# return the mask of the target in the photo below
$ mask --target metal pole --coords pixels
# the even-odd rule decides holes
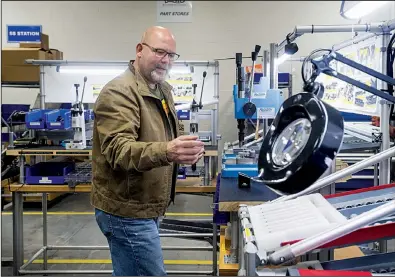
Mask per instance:
[[[217,246],[218,227],[216,223],[214,221],[213,223],[213,246],[212,250],[213,258],[212,256],[213,266],[213,276],[216,276],[217,274],[217,266],[218,268],[217,261],[218,261],[217,254],[217,250],[218,244]]]
[[[33,261],[37,259],[46,249],[44,247],[42,248],[33,255],[24,265],[19,268],[22,270],[26,268],[26,267],[33,263]]]
[[[270,43],[270,67],[269,65],[270,72],[269,79],[270,89],[275,89],[277,88],[277,84],[276,80],[277,80],[276,76],[277,72],[275,62],[276,57],[277,59],[277,45],[274,43]]]
[[[24,172],[25,161],[25,157],[24,155],[20,155],[20,168],[19,172],[20,170],[19,182],[20,184],[24,184],[25,183]]]
[[[392,214],[395,212],[395,201],[393,200],[367,212],[361,214],[349,220],[345,223],[331,229],[331,230],[323,232],[311,237],[302,240],[292,245],[288,245],[271,254],[268,258],[269,264],[277,265],[293,259],[298,256],[308,252],[337,239],[353,232],[354,231],[373,223],[379,219],[383,218]]]
[[[211,237],[214,235],[211,233],[173,233],[175,234],[168,233],[162,234],[164,233],[160,233],[159,236],[162,237],[197,237]]]
[[[13,216],[13,276],[20,276],[19,268],[23,265],[24,259],[23,231],[23,199],[22,192],[12,192]]]
[[[58,246],[54,245],[56,246],[46,246],[47,250],[109,250],[109,246]],[[189,251],[211,251],[213,247],[205,246],[196,246],[192,247],[188,246],[162,246],[162,250],[168,250]]]
[[[257,252],[258,252],[256,247],[252,242],[248,242],[245,247],[245,258],[246,272],[246,276],[256,276],[257,258]]]
[[[218,142],[219,138],[218,134],[219,126],[219,92],[220,88],[219,77],[219,62],[215,60],[214,77],[214,99],[218,100],[213,111],[214,123],[213,134],[214,138],[213,136],[214,145],[218,146]],[[218,156],[212,158],[212,178],[215,178],[218,170]]]
[[[395,155],[395,146],[388,149],[370,157],[365,159],[350,166],[326,177],[320,179],[312,185],[306,189],[298,193],[281,197],[271,201],[272,202],[285,201],[297,198],[298,197],[313,192],[322,188],[340,179],[352,174],[360,171],[364,169],[369,166],[371,166],[378,162],[382,160],[387,159]]]
[[[73,60],[42,60],[26,59],[25,62],[27,64],[37,65],[58,66],[66,66],[70,65],[74,66],[87,65],[113,66],[127,66],[131,62],[128,60],[121,60],[117,61],[111,60],[96,61],[92,60],[83,60],[79,61]],[[178,60],[174,62],[174,65],[197,66],[215,66],[218,61],[214,60],[201,61],[195,60]]]
[[[288,36],[288,40],[286,39],[281,42],[278,46],[278,51],[282,50],[288,42],[293,42],[297,38],[307,33],[313,34],[314,33],[324,33],[357,32],[363,32],[378,33],[389,32],[395,29],[395,19],[386,22],[382,22],[367,24],[359,24],[337,25],[317,25],[299,26],[295,26],[294,31]]]
[[[350,39],[345,41],[338,44],[333,45],[332,49],[335,51],[337,51],[347,47],[358,43],[374,37],[379,35],[374,33],[369,33],[369,34],[362,36],[358,36],[355,38]]]
[[[269,56],[269,51],[265,50],[263,52],[263,75],[264,77],[268,77],[268,72],[267,68],[269,63],[270,55]],[[268,119],[263,119],[263,129],[258,131],[263,131],[264,134],[266,134],[268,129]]]
[[[239,207],[238,214],[239,226],[238,230],[239,234],[239,238],[238,265],[239,265],[238,276],[247,276],[246,271],[245,254],[244,256],[245,251],[245,247],[247,240],[245,240],[244,231],[244,226],[243,222],[248,221],[248,212],[247,205],[243,204],[240,204]]]
[[[265,50],[263,52],[263,76],[267,77],[268,76],[268,72],[267,68],[269,63],[269,59],[270,55],[269,56],[269,51]]]
[[[45,88],[44,84],[45,80],[44,74],[45,76],[44,65],[40,65],[40,109],[45,109]]]
[[[209,186],[210,184],[210,170],[209,163],[210,157],[204,156],[204,178],[203,182],[204,186]]]
[[[379,182],[378,167],[378,163],[375,163],[374,166],[374,186],[378,186]],[[378,150],[375,150],[375,154],[379,153],[378,152]]]
[[[381,151],[384,151],[390,148],[390,136],[389,132],[390,118],[390,106],[386,100],[380,98],[380,105],[381,109],[380,114],[380,128],[382,135]],[[390,158],[380,161],[379,170],[379,185],[382,185],[390,183]],[[387,56],[386,51],[382,51],[381,55],[382,65],[382,73],[387,75]],[[387,49],[387,47],[391,38],[391,33],[387,33],[382,35],[382,49]],[[380,252],[385,253],[387,252],[387,241],[385,240],[379,243]],[[387,86],[385,82],[381,81],[381,88],[385,91]]]
[[[245,137],[243,141],[243,142],[247,142],[250,139],[255,137],[255,133],[254,133],[252,134],[251,134]],[[235,146],[239,144],[239,140],[237,140],[233,142],[230,144],[233,146]],[[260,136],[263,132],[263,130],[259,130],[258,134],[259,132]]]
[[[239,237],[238,239],[239,233],[239,229],[240,227],[238,217],[238,213],[236,212],[231,212],[230,216],[231,218],[231,258],[234,263],[237,263],[238,261],[238,250],[239,244],[238,246],[239,241]]]
[[[380,99],[381,112],[380,115],[380,129],[382,134],[382,138],[381,151],[384,151],[390,148],[389,121],[389,115],[390,107],[386,100]],[[379,171],[379,185],[388,184],[390,181],[390,159],[384,159],[380,162]],[[387,70],[386,55],[386,51],[383,51],[381,55],[382,63],[382,74],[386,74]],[[384,34],[382,38],[382,47],[387,47],[390,39],[390,34]],[[386,83],[381,81],[380,81],[382,89],[386,90]]]
[[[47,236],[48,232],[47,227],[47,193],[42,193],[42,202],[43,220],[43,249],[44,247],[43,260],[44,260],[43,267],[44,270],[48,269],[48,261],[47,244],[48,246]]]

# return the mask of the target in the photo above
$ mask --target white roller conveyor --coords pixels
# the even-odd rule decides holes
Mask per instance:
[[[347,218],[337,211],[321,194],[317,193],[300,197],[289,201],[272,203],[267,203],[255,206],[249,206],[248,209],[253,230],[259,251],[268,252],[274,251],[280,248],[282,243],[288,241],[300,240],[326,230],[343,223],[347,222]]]

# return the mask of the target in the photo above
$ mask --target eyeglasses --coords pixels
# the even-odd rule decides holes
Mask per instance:
[[[154,52],[156,56],[160,58],[164,58],[167,54],[168,55],[170,60],[172,61],[176,60],[181,56],[178,54],[174,53],[170,53],[162,49],[156,48],[153,47],[145,43],[142,43],[142,45],[144,45],[150,48],[152,52]]]

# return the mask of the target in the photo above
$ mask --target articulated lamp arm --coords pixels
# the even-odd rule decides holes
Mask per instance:
[[[329,66],[331,61],[336,60],[345,64],[353,68],[361,71],[369,75],[387,83],[395,87],[395,79],[374,70],[349,59],[342,55],[332,50],[329,54],[323,56],[323,58],[319,60],[310,60],[314,67],[313,75],[309,82],[314,82],[317,77],[322,73],[334,77],[354,86],[358,87],[390,102],[395,104],[395,97],[390,95],[371,86],[369,86],[359,81],[353,79],[343,74],[336,71]]]
[[[286,262],[293,259],[298,256],[313,250],[328,242],[344,236],[380,219],[395,213],[395,200],[392,201],[360,215],[350,220],[345,224],[337,226],[330,230],[321,233],[298,242],[292,245],[288,245],[281,248],[268,256],[266,263],[276,265]],[[395,104],[395,97],[384,92],[355,80],[336,71],[329,67],[329,63],[333,60],[339,61],[391,85],[395,86],[395,79],[348,59],[335,51],[331,51],[328,55],[324,55],[322,59],[318,60],[310,60],[314,67],[314,71],[312,77],[306,82],[305,87],[311,93],[322,93],[323,88],[314,81],[322,73],[332,76],[350,84],[360,88],[388,101]],[[318,181],[313,185],[298,193],[279,198],[272,202],[282,201],[286,201],[322,188],[333,182],[334,177],[340,178],[350,172],[354,173],[365,164],[371,164],[376,163],[380,160],[393,156],[395,152],[395,146],[389,149],[355,164],[349,168],[340,171]]]

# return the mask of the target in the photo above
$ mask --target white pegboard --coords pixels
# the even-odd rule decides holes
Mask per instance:
[[[380,98],[357,87],[351,85],[336,78],[322,74],[316,79],[324,84],[325,90],[323,100],[341,111],[366,115],[380,115],[380,107],[379,102]],[[368,67],[374,70],[382,73],[382,59],[381,50],[383,38],[381,34],[354,44],[337,51],[346,57],[358,63]],[[330,66],[335,70],[353,79],[361,82],[380,90],[382,85],[381,81],[340,62],[334,61]]]
[[[296,240],[303,239],[348,221],[339,211],[337,211],[321,194],[317,193],[300,197],[292,200],[281,202],[269,203],[248,207],[251,222],[259,251],[263,251],[267,252],[274,251],[281,247],[281,243]]]
[[[91,104],[95,103],[97,96],[103,86],[118,74],[127,69],[127,64],[115,66],[103,65],[99,63],[92,65],[72,65],[72,61],[70,64],[60,65],[44,65],[45,78],[43,85],[45,93],[45,103],[71,103],[75,101],[76,97],[75,88],[74,84],[79,84],[79,97],[81,97],[85,75],[87,78],[83,102]],[[196,93],[196,100],[199,102],[203,77],[203,72],[206,71],[206,75],[203,95],[203,101],[209,101],[214,99],[215,93],[215,66],[211,64],[203,62],[196,62],[181,61],[174,64],[169,76],[177,78],[181,76],[180,80],[167,79],[173,87],[173,97],[176,103],[186,103],[191,101],[191,97],[181,97],[177,97],[180,95],[177,91],[184,91],[187,89],[190,96],[192,96],[193,91],[192,86],[193,82],[197,84]],[[61,73],[64,68],[68,71],[78,69],[78,72],[72,73]],[[100,73],[92,72],[97,70],[108,71],[113,71],[110,73]]]

